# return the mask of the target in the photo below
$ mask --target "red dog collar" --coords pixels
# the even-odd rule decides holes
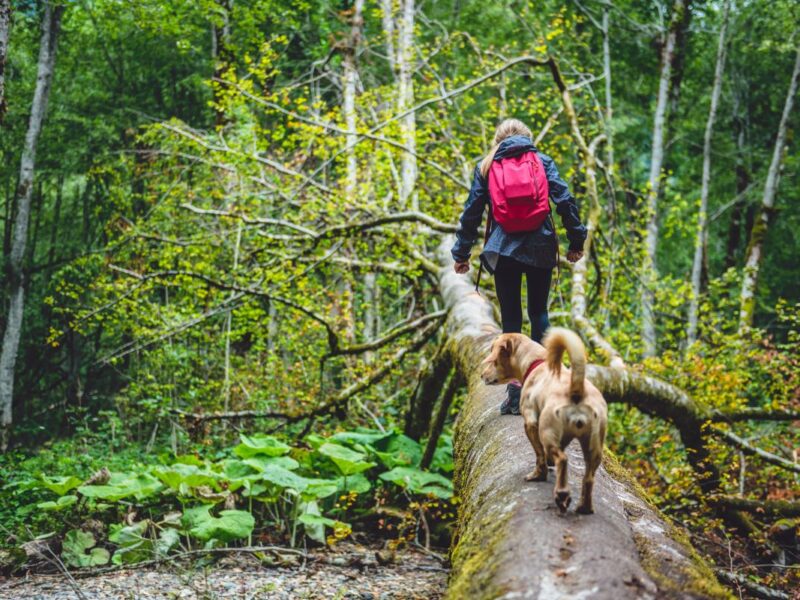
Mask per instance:
[[[521,384],[524,386],[525,381],[532,372],[534,370],[546,361],[543,359],[535,359],[531,364],[526,371],[522,379]]]

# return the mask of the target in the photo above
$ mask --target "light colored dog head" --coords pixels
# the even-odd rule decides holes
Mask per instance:
[[[516,378],[512,366],[512,357],[515,352],[519,342],[518,338],[520,334],[501,334],[493,343],[490,353],[484,360],[482,364],[484,368],[481,374],[481,378],[486,385],[506,384]]]

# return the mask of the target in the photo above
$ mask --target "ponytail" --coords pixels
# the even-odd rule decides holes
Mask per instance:
[[[499,143],[495,143],[491,148],[488,154],[485,156],[480,165],[480,172],[483,177],[486,178],[490,169],[496,153],[499,147]]]
[[[496,130],[492,146],[488,153],[481,162],[480,167],[480,173],[485,178],[488,174],[495,157],[497,151],[501,142],[507,138],[514,135],[520,135],[531,138],[532,134],[530,130],[524,123],[517,119],[506,119],[500,123]]]

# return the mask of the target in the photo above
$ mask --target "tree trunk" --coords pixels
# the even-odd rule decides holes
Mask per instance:
[[[457,421],[454,441],[456,494],[460,497],[458,527],[451,553],[452,567],[448,597],[476,599],[506,597],[556,598],[583,595],[624,600],[646,596],[695,598],[728,597],[708,567],[697,558],[681,533],[654,509],[629,473],[608,454],[595,480],[596,514],[584,517],[570,513],[563,517],[552,507],[552,483],[527,483],[523,478],[534,462],[534,454],[519,418],[498,415],[504,388],[485,386],[480,380],[478,366],[500,330],[494,320],[491,304],[474,291],[467,277],[454,274],[449,250],[452,240],[448,235],[439,248],[440,290],[450,313],[446,328],[456,364],[467,380],[468,394]],[[577,486],[583,468],[581,452],[572,446],[568,448],[572,485]]]
[[[402,0],[402,15],[399,21],[398,52],[397,60],[399,69],[398,90],[398,112],[403,113],[414,105],[414,86],[413,82],[414,54],[415,0]],[[401,165],[400,205],[413,211],[419,211],[418,195],[415,191],[417,172],[416,149],[416,112],[411,112],[400,120],[402,143],[409,151],[402,152]]]
[[[12,418],[14,374],[23,320],[25,275],[23,267],[30,216],[37,143],[44,119],[54,70],[57,41],[62,17],[65,7],[61,5],[54,5],[48,2],[44,13],[37,71],[37,78],[29,123],[21,159],[19,187],[16,194],[17,209],[8,265],[9,295],[9,310],[0,355],[0,452],[7,449],[11,430]]]
[[[11,23],[11,9],[10,0],[0,0],[0,125],[3,123],[7,107],[5,96],[5,69],[7,58],[8,42]]]
[[[396,77],[396,60],[394,40],[395,30],[393,12],[393,0],[380,0],[381,6],[381,13],[382,23],[385,39],[385,49],[390,70],[393,77]]]
[[[683,22],[687,17],[688,9],[686,0],[674,0],[672,14],[661,53],[661,66],[653,131],[648,192],[647,197],[647,221],[645,241],[645,259],[643,264],[642,310],[643,314],[642,333],[645,356],[653,356],[656,352],[656,330],[654,310],[654,288],[657,267],[656,258],[658,235],[658,201],[661,183],[661,173],[664,160],[665,144],[665,130],[670,86],[675,58],[676,39]]]
[[[701,196],[691,278],[692,291],[688,315],[687,344],[691,345],[696,339],[697,333],[699,300],[701,291],[701,278],[707,244],[707,220],[708,198],[711,174],[711,145],[714,126],[721,90],[725,59],[726,36],[730,6],[730,0],[726,0],[723,10],[723,19],[720,29],[715,70],[709,112],[704,135],[703,166],[701,185]]]
[[[233,0],[215,0],[224,19],[220,27],[212,22],[212,59],[215,79],[223,79],[230,68],[232,63],[232,54],[230,46],[230,12],[232,8]],[[225,125],[227,121],[224,109],[221,105],[223,94],[222,84],[214,82],[212,86],[215,117],[215,126],[220,127]]]
[[[798,77],[800,73],[800,46],[798,44],[796,58],[784,107],[776,138],[773,154],[765,184],[760,211],[752,226],[747,252],[740,301],[739,331],[742,332],[752,326],[755,306],[755,296],[762,255],[763,244],[767,231],[777,192],[784,153],[788,124],[798,84]]]
[[[746,103],[742,95],[746,92],[741,85],[734,85],[732,97],[733,101],[733,111],[734,139],[736,146],[735,171],[737,195],[741,196],[741,200],[733,205],[726,246],[725,270],[737,265],[742,226],[746,211],[746,205],[744,195],[751,183],[749,163],[749,156],[746,145],[748,126],[748,115],[740,109],[743,104],[746,112]]]
[[[604,5],[602,19],[603,47],[603,67],[605,90],[605,123],[606,145],[606,166],[609,177],[613,179],[614,167],[613,136],[613,127],[612,123],[613,115],[612,101],[611,80],[612,76],[611,69],[609,8],[608,5]]]
[[[362,15],[364,0],[354,0],[350,36],[344,51],[343,111],[347,136],[345,193],[348,200],[353,202],[357,186],[357,159],[355,150],[357,138],[357,125],[355,99],[356,98],[357,74],[356,60],[363,22]]]
[[[57,192],[52,222],[51,227],[47,261],[48,269],[52,269],[54,265],[56,257],[56,251],[61,214],[61,209],[63,200],[65,176],[62,172],[58,177],[57,188]]]

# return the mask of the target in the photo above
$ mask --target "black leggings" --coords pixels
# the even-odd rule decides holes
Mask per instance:
[[[543,269],[530,266],[505,256],[500,256],[494,274],[496,291],[500,305],[503,333],[521,333],[522,327],[521,288],[522,275],[525,274],[527,279],[527,310],[531,325],[531,338],[535,341],[541,343],[543,335],[549,326],[547,304],[552,274],[552,269]]]

